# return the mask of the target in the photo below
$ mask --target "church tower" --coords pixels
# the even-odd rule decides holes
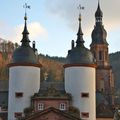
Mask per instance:
[[[110,65],[109,61],[108,44],[106,40],[107,34],[106,30],[105,30],[102,22],[103,14],[101,10],[99,2],[98,1],[98,6],[97,10],[95,14],[95,26],[93,31],[92,32],[92,42],[90,46],[91,52],[93,53],[94,57],[96,60],[97,67],[96,70],[96,90],[97,92],[101,92],[103,93],[110,104],[113,104],[114,100],[113,99],[114,80],[113,78],[112,67]]]
[[[28,35],[29,33],[27,29],[27,17],[25,13],[25,23],[23,33],[23,37],[21,41],[22,42],[21,46],[16,49],[13,54],[12,61],[8,66],[9,66],[9,95],[8,112],[8,120],[15,120],[20,117],[25,115],[23,114],[24,108],[25,108],[29,107],[31,103],[31,96],[38,92],[40,87],[40,69],[41,65],[37,63],[39,62],[38,61],[34,51],[33,48],[30,47],[29,43],[30,41]]]
[[[89,50],[84,46],[83,33],[81,27],[81,14],[79,17],[79,27],[77,35],[76,47],[74,44],[74,42],[72,39],[72,46],[71,50],[68,51],[67,60],[66,64],[64,65],[65,73],[65,88],[66,92],[70,93],[72,96],[72,100],[73,106],[77,107],[79,109],[80,113],[80,118],[84,120],[96,120],[96,114],[95,97],[95,70],[96,64],[95,66],[94,58],[90,50]]]

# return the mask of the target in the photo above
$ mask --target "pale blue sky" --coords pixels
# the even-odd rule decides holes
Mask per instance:
[[[28,12],[28,29],[30,33],[30,39],[31,41],[35,40],[39,53],[51,55],[49,56],[65,56],[67,55],[67,51],[70,49],[71,45],[71,41],[72,39],[76,40],[76,34],[78,30],[78,12],[77,7],[80,2],[83,6],[84,4],[85,9],[82,13],[82,28],[84,35],[85,45],[88,49],[91,42],[91,33],[94,27],[95,21],[94,14],[97,8],[97,5],[98,1],[96,0],[26,0],[26,1],[31,7],[31,8]],[[25,0],[1,0],[0,13],[0,38],[6,39],[15,42],[15,41],[19,42],[20,41],[22,37],[21,33],[22,33],[24,21],[23,19],[24,15],[24,11],[23,6],[25,2]],[[120,13],[119,15],[120,7],[120,0],[101,0],[100,2],[102,11],[104,16],[103,21],[104,26],[108,34],[107,39],[107,40],[109,44],[109,49],[110,53],[113,52],[120,51]]]

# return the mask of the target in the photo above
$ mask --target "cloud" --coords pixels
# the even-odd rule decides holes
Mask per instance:
[[[30,40],[32,41],[33,40],[37,40],[42,37],[46,37],[47,35],[47,31],[46,30],[40,23],[36,22],[31,22],[33,23],[28,24],[28,30],[30,34],[29,35]],[[14,42],[18,42],[22,39],[22,35],[21,34],[23,30],[24,26],[25,25],[20,25],[16,26],[13,30],[13,34],[11,35],[10,35],[9,39],[10,39]]]
[[[46,1],[45,4],[46,8],[52,15],[56,15],[58,17],[67,21],[67,25],[74,31],[76,31],[77,27],[78,27],[77,20],[79,12],[77,9],[77,6],[81,3],[85,8],[86,9],[82,12],[83,18],[82,25],[85,32],[85,33],[90,34],[90,30],[92,30],[95,23],[95,19],[94,15],[97,8],[98,2],[98,0],[80,0],[82,1],[76,0],[51,0],[53,1],[44,0]],[[120,0],[115,0],[117,1],[111,0],[101,0],[100,3],[101,8],[103,12],[103,23],[108,30],[109,31],[117,28],[119,24],[120,19],[120,15],[119,13],[120,9],[119,4],[120,6]]]
[[[5,23],[4,24],[1,22],[0,21],[0,26],[4,26],[3,28],[5,29],[0,30],[2,34],[1,33],[1,37],[2,37],[7,40],[10,40],[15,43],[15,42],[20,43],[20,42],[22,38],[22,34],[21,34],[24,28],[24,25],[23,24],[15,26],[16,27],[13,27]],[[28,26],[28,30],[30,34],[29,35],[30,40],[32,41],[34,40],[38,40],[42,37],[47,37],[47,30],[38,22],[31,22],[33,23],[29,23]]]

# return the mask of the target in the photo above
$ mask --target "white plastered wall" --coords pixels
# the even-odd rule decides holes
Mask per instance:
[[[66,92],[71,93],[73,102],[73,106],[77,107],[78,109],[79,107],[80,113],[84,112],[88,112],[89,114],[89,118],[82,118],[82,115],[81,117],[82,119],[89,120],[96,120],[96,107],[95,103],[96,105],[95,98],[95,68],[89,67],[82,67],[78,66],[80,67],[69,67],[65,68],[65,88]],[[81,97],[81,93],[89,93],[89,97],[83,98]]]
[[[15,120],[14,115],[14,113],[19,112],[23,112],[24,108],[29,107],[30,107],[31,96],[38,92],[40,87],[40,69],[39,67],[29,66],[13,66],[15,67],[10,67],[9,70],[9,95],[8,112],[8,120]],[[15,95],[16,92],[21,92],[23,93],[23,97],[19,98],[18,99]]]

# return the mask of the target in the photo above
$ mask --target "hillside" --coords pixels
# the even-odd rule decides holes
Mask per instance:
[[[52,57],[51,57],[47,55],[46,56],[41,54],[39,56],[39,61],[42,65],[42,71],[41,75],[43,77],[40,79],[44,80],[46,76],[47,78],[48,76],[49,80],[63,80],[63,64],[65,60],[64,58]]]
[[[64,80],[63,73],[64,69],[63,71],[63,65],[65,62],[65,58],[63,57],[52,57],[48,55],[46,55],[40,54],[39,57],[39,61],[42,65],[43,66],[42,69],[41,76],[42,80],[46,79],[46,77],[50,79],[48,80]],[[12,52],[19,46],[16,42],[14,45],[11,41],[7,41],[0,38],[0,80],[8,80],[8,70],[7,65],[10,61],[12,56]],[[120,96],[120,86],[119,88],[120,82],[120,52],[115,52],[117,53],[113,53],[109,55],[110,60],[110,64],[112,65],[115,81],[115,91],[117,96]]]
[[[110,54],[110,63],[112,66],[115,80],[115,85],[117,97],[119,95],[120,97],[120,52],[118,52]]]

